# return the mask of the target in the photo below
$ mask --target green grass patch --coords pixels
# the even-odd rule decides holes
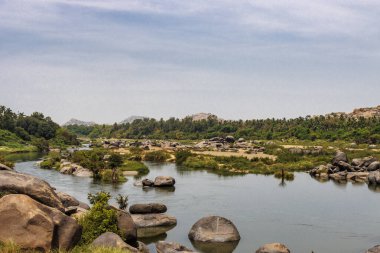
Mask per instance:
[[[165,151],[159,150],[160,151],[155,151],[147,152],[144,157],[144,160],[148,161],[157,162],[164,162],[170,158],[171,157],[169,153]]]
[[[121,171],[137,171],[139,174],[144,175],[148,174],[149,173],[149,169],[146,165],[141,162],[137,161],[134,161],[126,160],[120,168]]]

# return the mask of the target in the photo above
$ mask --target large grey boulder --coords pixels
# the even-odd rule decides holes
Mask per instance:
[[[80,204],[80,203],[77,199],[70,195],[66,193],[60,192],[56,192],[57,195],[61,201],[64,207],[79,206]]]
[[[380,253],[380,245],[378,245],[366,251],[366,253]]]
[[[119,229],[123,235],[127,243],[134,245],[136,243],[137,239],[137,228],[130,214],[121,210],[117,209],[117,225]]]
[[[159,176],[155,178],[154,182],[154,186],[157,187],[171,187],[175,185],[175,179],[173,177],[167,176]]]
[[[184,246],[177,243],[161,241],[160,241],[155,244],[157,253],[186,253],[195,252],[190,249],[189,249]]]
[[[379,161],[375,161],[371,163],[367,168],[368,171],[372,171],[379,170],[380,168],[380,163]]]
[[[149,253],[149,250],[143,243],[139,242],[137,248],[133,247],[128,244],[124,242],[120,236],[114,233],[110,232],[105,232],[93,241],[92,244],[93,246],[111,248],[117,248],[125,250],[128,252],[135,253]]]
[[[13,170],[13,169],[5,165],[0,163],[0,170],[14,171]]]
[[[344,152],[338,151],[332,161],[332,164],[336,166],[338,166],[338,163],[341,162],[349,163],[348,157],[347,156]]]
[[[26,195],[18,194],[9,194],[0,199],[0,242],[12,241],[23,249],[43,251],[47,252],[53,249],[70,250],[80,240],[82,230],[81,226],[77,224],[76,220],[66,215],[54,208],[52,208],[40,203]]]
[[[192,227],[188,235],[189,239],[194,241],[209,242],[231,242],[240,240],[240,235],[237,229],[233,223],[229,220],[225,218],[218,216],[208,216],[210,217],[205,217],[196,222]]]
[[[46,205],[57,209],[64,212],[64,207],[60,199],[53,189],[48,183],[33,176],[25,174],[15,172],[11,171],[0,171],[0,191],[6,191],[14,193],[24,194],[29,196],[37,201]]]
[[[175,217],[164,214],[133,214],[131,216],[133,220],[137,227],[138,228],[158,227],[163,226],[173,226],[177,224],[177,220]]]
[[[380,171],[373,171],[369,173],[368,178],[368,183],[373,185],[377,185],[380,184]]]
[[[147,204],[136,204],[132,205],[129,209],[129,212],[132,214],[140,214],[159,213],[164,213],[167,211],[167,207],[163,204],[159,203],[149,203]]]
[[[278,243],[272,243],[270,244],[266,244],[259,248],[256,252],[257,253],[290,253],[290,251],[285,245]]]

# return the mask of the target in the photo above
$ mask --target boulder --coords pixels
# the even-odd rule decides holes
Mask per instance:
[[[145,187],[153,187],[154,186],[154,182],[153,181],[148,179],[144,179],[143,181],[142,179],[142,186]]]
[[[366,251],[366,253],[380,253],[380,245],[378,245]]]
[[[336,166],[338,166],[338,163],[341,162],[349,163],[348,157],[347,156],[344,152],[338,151],[332,161],[332,164]]]
[[[114,233],[110,232],[105,232],[93,241],[92,244],[93,246],[111,248],[117,248],[125,250],[131,253],[149,253],[149,249],[142,243],[138,241],[138,247],[136,248],[131,246],[122,240],[122,238],[118,235]]]
[[[273,243],[269,244],[266,244],[261,247],[257,250],[256,249],[256,253],[290,253],[290,251],[285,245],[278,243]]]
[[[64,207],[59,198],[52,187],[48,183],[33,176],[25,174],[15,172],[11,171],[0,171],[0,191],[6,191],[14,193],[24,194],[29,196],[39,202],[51,207],[56,208],[64,213]]]
[[[379,170],[380,168],[380,163],[379,161],[375,161],[371,163],[367,168],[368,171],[372,171]]]
[[[167,211],[167,207],[163,204],[159,203],[150,203],[148,204],[137,204],[133,205],[129,208],[129,212],[132,214],[142,214],[159,213],[164,213]]]
[[[175,179],[173,177],[167,176],[159,176],[155,178],[154,185],[156,187],[171,187],[175,185]]]
[[[359,158],[356,158],[352,160],[351,164],[354,166],[360,166],[358,167],[362,166],[363,162],[364,164],[364,160]]]
[[[13,170],[13,169],[5,165],[0,163],[0,170],[14,171]]]
[[[173,226],[177,224],[177,221],[175,217],[164,214],[133,214],[131,216],[133,220],[138,229],[139,228],[157,227],[164,226]]]
[[[56,192],[64,207],[80,206],[80,202],[76,199],[70,195],[62,192]]]
[[[240,241],[240,235],[237,229],[233,223],[229,220],[225,218],[217,216],[208,216],[210,217],[205,217],[196,222],[192,227],[188,235],[189,239],[194,241],[209,242],[225,242]]]
[[[190,249],[189,249],[184,246],[177,243],[161,241],[160,241],[155,244],[157,253],[186,253],[195,252]]]
[[[82,208],[86,210],[90,210],[90,206],[87,204],[83,202],[79,201],[79,203],[78,207]]]
[[[370,156],[371,157],[367,157],[363,158],[363,163],[359,166],[363,167],[367,167],[372,163],[378,161],[378,159],[374,157]]]
[[[226,136],[225,139],[226,142],[229,143],[234,143],[235,142],[235,138],[232,136]]]
[[[343,172],[333,173],[334,174],[329,174],[329,178],[333,179],[331,180],[339,181],[343,181],[347,179],[347,175],[348,173],[344,171]]]
[[[75,207],[76,209],[75,213],[71,214],[70,216],[78,220],[79,219],[83,217],[84,215],[88,214],[89,211],[78,206],[79,207]]]
[[[347,173],[347,177],[346,175],[347,180],[349,180],[357,182],[365,182],[367,180],[369,173],[367,172],[351,172]]]
[[[338,168],[339,166],[340,171],[350,171],[350,172],[354,171],[354,169],[351,165],[346,162],[342,161],[339,161],[337,164]]]
[[[124,235],[126,242],[134,246],[137,240],[137,228],[130,214],[121,210],[117,209],[117,225],[122,234]]]
[[[17,194],[7,195],[0,199],[0,241],[5,242],[12,241],[23,249],[43,251],[47,252],[53,249],[67,250],[73,247],[80,240],[82,230],[81,226],[77,224],[76,220],[66,215],[54,208],[52,208],[38,202],[27,195]]]
[[[368,183],[373,185],[377,185],[380,184],[380,171],[372,171],[374,172],[370,172],[368,176]]]

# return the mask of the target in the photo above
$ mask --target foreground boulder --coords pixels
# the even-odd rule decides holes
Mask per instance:
[[[380,184],[380,171],[372,171],[374,172],[370,172],[368,176],[368,183],[373,185],[377,185]]]
[[[145,228],[156,227],[165,226],[169,227],[170,226],[174,226],[177,224],[177,220],[175,217],[163,214],[133,214],[131,216],[137,228]]]
[[[337,166],[339,162],[343,162],[348,163],[349,161],[347,156],[344,152],[338,151],[332,161],[332,164],[336,166]]]
[[[0,191],[5,191],[15,193],[23,194],[27,195],[41,203],[42,203],[48,206],[53,207],[63,212],[64,212],[64,207],[59,198],[53,189],[48,183],[33,176],[25,174],[15,172],[11,171],[0,171]]]
[[[259,248],[256,252],[257,253],[290,253],[290,251],[285,245],[278,243],[272,243],[270,244],[266,244]]]
[[[129,212],[132,214],[142,214],[159,213],[164,213],[167,211],[167,207],[163,204],[159,203],[150,203],[148,204],[137,204],[133,205],[129,208]]]
[[[80,202],[77,199],[70,195],[62,192],[56,192],[64,207],[80,206]]]
[[[160,241],[155,244],[157,253],[186,253],[195,252],[189,249],[184,246],[177,243],[168,242],[162,241]]]
[[[378,245],[366,251],[366,253],[380,253],[380,245]]]
[[[110,232],[106,232],[101,235],[92,242],[92,245],[95,246],[99,247],[116,248],[123,249],[129,252],[134,253],[149,253],[149,249],[142,243],[140,242],[139,241],[137,249],[129,245],[122,240],[120,236],[114,233]]]
[[[175,179],[173,177],[167,176],[159,176],[155,178],[154,182],[154,186],[157,187],[171,187],[175,185]]]
[[[53,249],[70,250],[80,240],[82,230],[81,226],[77,224],[76,220],[55,209],[42,204],[38,202],[26,195],[18,194],[9,194],[0,199],[0,241],[3,242],[11,241],[20,246],[22,249],[35,250],[47,252]]]
[[[121,210],[117,209],[117,225],[120,231],[123,235],[127,243],[128,243],[134,246],[137,241],[137,228],[130,214]]]
[[[208,216],[210,217],[205,217],[196,222],[191,229],[188,235],[189,239],[194,241],[209,242],[231,242],[240,240],[240,235],[237,229],[233,223],[229,220],[225,218],[217,216]]]
[[[0,170],[14,171],[13,170],[13,169],[5,165],[0,163]]]

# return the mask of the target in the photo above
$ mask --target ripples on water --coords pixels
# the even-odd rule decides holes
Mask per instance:
[[[146,240],[152,250],[154,241],[163,240],[178,242],[186,246],[201,249],[208,253],[223,253],[229,250],[225,247],[210,249],[205,246],[194,245],[187,239],[187,234],[193,224],[202,217],[210,215],[220,215],[232,220],[240,232],[242,238],[233,253],[253,252],[263,244],[273,242],[281,242],[288,246],[295,253],[330,253],[357,253],[380,243],[380,195],[375,190],[370,191],[366,185],[348,184],[337,184],[331,181],[323,183],[313,180],[306,173],[297,173],[294,181],[281,185],[280,181],[271,176],[251,175],[230,177],[220,176],[202,171],[188,171],[173,164],[160,164],[148,163],[151,172],[145,177],[153,179],[159,175],[166,175],[176,177],[176,186],[175,191],[167,191],[163,189],[155,188],[146,190],[133,186],[135,180],[132,176],[125,184],[115,185],[94,183],[92,179],[63,175],[53,170],[43,170],[36,167],[34,161],[16,163],[16,170],[34,175],[47,181],[58,190],[72,195],[82,201],[87,202],[87,194],[104,190],[110,192],[114,196],[120,193],[129,195],[129,204],[155,202],[162,202],[168,206],[168,213],[178,218],[178,224],[175,228],[160,236]]]

